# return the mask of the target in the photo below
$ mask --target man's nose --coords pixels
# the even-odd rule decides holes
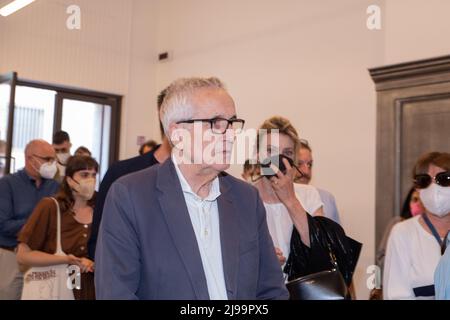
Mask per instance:
[[[224,135],[224,140],[230,141],[234,141],[235,137],[236,137],[236,133],[235,129],[230,128],[228,129],[227,129]]]

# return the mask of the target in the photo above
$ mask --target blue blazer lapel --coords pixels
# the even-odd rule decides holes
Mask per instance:
[[[157,187],[161,192],[159,196],[159,202],[163,211],[166,222],[172,238],[189,276],[196,295],[197,299],[202,300],[210,300],[201,258],[194,230],[189,215],[179,180],[176,173],[173,162],[170,159],[162,164],[157,174]]]
[[[239,234],[238,215],[233,203],[229,185],[226,180],[222,177],[219,177],[221,194],[217,199],[218,205],[220,229],[220,233],[222,256],[223,266],[226,286],[228,298],[235,301],[237,293],[237,280],[239,261]]]

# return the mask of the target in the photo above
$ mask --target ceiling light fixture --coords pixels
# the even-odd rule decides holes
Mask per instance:
[[[6,5],[0,9],[0,15],[4,16],[5,17],[21,9],[35,1],[36,0],[14,0],[14,1]]]

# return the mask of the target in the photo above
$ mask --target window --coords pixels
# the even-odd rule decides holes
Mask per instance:
[[[72,154],[79,146],[84,146],[92,152],[92,156],[100,163],[100,179],[104,176],[109,165],[118,159],[118,151],[120,120],[121,96],[111,94],[64,87],[24,80],[17,78],[16,72],[9,75],[0,76],[0,169],[7,173],[13,173],[25,166],[24,150],[27,143],[34,139],[43,139],[51,143],[53,133],[59,130],[67,131],[71,137],[72,147]],[[2,140],[5,147],[2,152]]]

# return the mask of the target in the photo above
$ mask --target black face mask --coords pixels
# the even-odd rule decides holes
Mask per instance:
[[[286,159],[293,168],[295,168],[303,177],[303,174],[295,165],[293,160],[285,155],[280,154],[265,159],[260,163],[261,169],[261,176],[265,176],[266,178],[270,178],[276,176],[276,173],[272,170],[271,165],[272,164],[279,168],[280,171],[284,174],[286,174],[287,170],[286,166],[284,164],[283,159]]]

